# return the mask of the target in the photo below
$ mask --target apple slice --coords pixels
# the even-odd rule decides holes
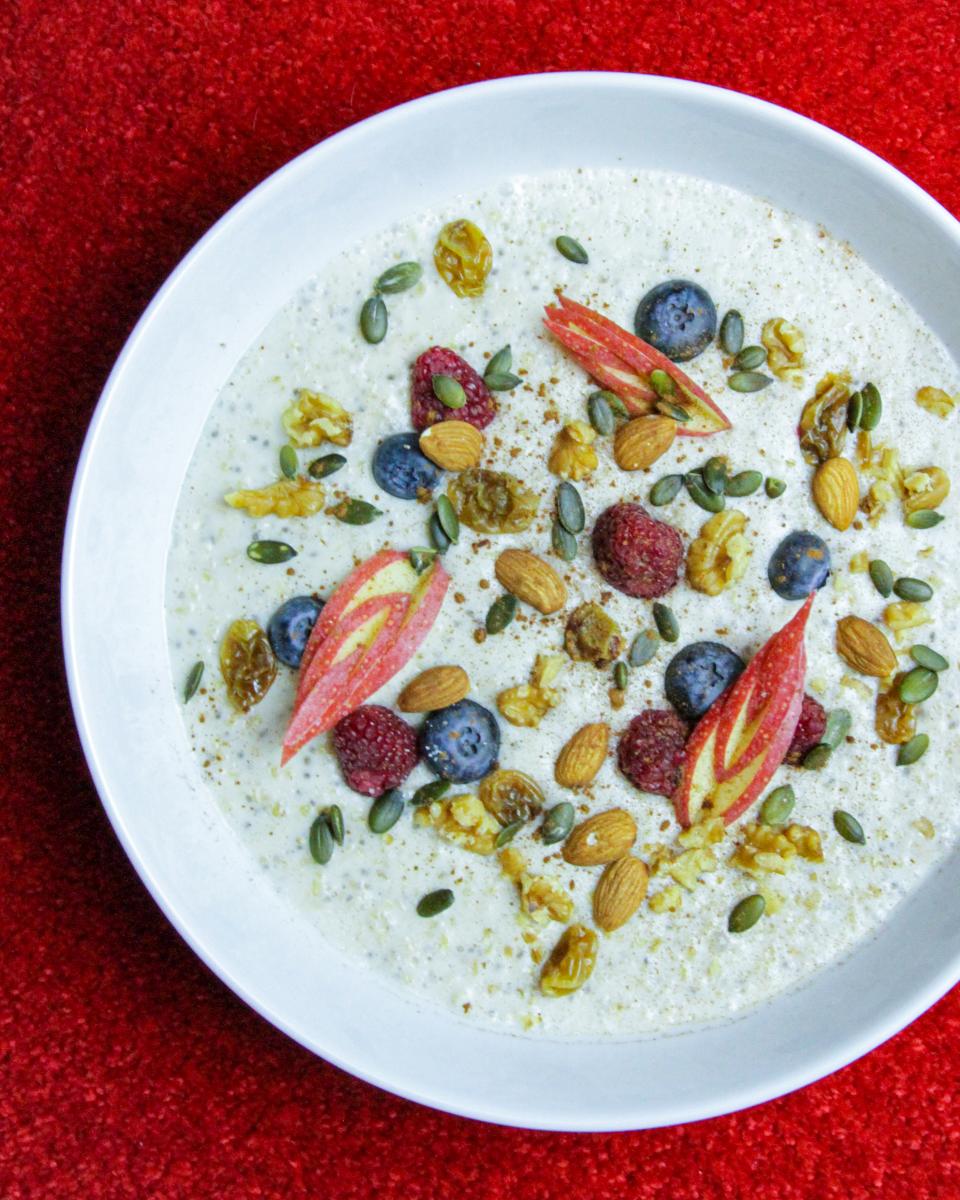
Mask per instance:
[[[622,399],[629,412],[637,416],[652,411],[658,396],[650,383],[650,373],[656,369],[664,371],[673,381],[677,391],[670,399],[689,414],[690,420],[678,423],[677,433],[684,436],[703,437],[731,428],[731,423],[709,396],[670,360],[646,342],[623,329],[608,318],[558,293],[559,307],[551,305],[546,308],[545,325],[597,381]]]
[[[403,551],[383,550],[361,564],[341,583],[324,607],[304,651],[293,712],[283,741],[282,766],[313,738],[331,728],[391,678],[408,661],[431,629],[442,604],[450,579],[438,559],[421,575],[417,575]]]
[[[673,798],[677,819],[686,828],[702,817],[722,816],[726,825],[734,821],[753,804],[783,760],[792,740],[802,707],[806,658],[803,637],[814,596],[813,592],[792,619],[763,646],[731,688],[718,698],[698,723],[685,748],[680,781]]]

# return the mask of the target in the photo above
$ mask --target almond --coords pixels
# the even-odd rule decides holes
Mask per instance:
[[[634,819],[623,809],[612,809],[590,817],[575,827],[563,847],[563,859],[574,865],[590,866],[609,863],[621,858],[630,850],[636,840],[637,829]]]
[[[593,781],[606,756],[609,739],[609,727],[604,723],[584,725],[569,739],[560,752],[555,767],[555,781],[563,787],[572,788],[585,787]]]
[[[468,694],[470,685],[466,672],[460,666],[438,666],[422,672],[406,685],[398,699],[398,706],[401,711],[409,713],[427,712],[443,708],[458,702]]]
[[[551,566],[535,555],[527,551],[511,549],[502,552],[496,560],[495,573],[498,580],[506,590],[544,614],[548,614],[558,611],[566,601],[566,588],[561,578]]]
[[[458,420],[444,420],[429,426],[420,434],[419,445],[424,455],[442,469],[453,471],[460,471],[479,465],[484,446],[484,438],[482,432],[470,423]]]
[[[857,616],[847,616],[838,621],[836,635],[836,648],[841,657],[855,670],[865,675],[885,678],[897,670],[897,657],[885,635],[878,627]]]
[[[646,415],[630,420],[617,431],[614,442],[614,456],[618,466],[627,471],[633,471],[649,467],[669,449],[676,435],[677,422],[671,418],[660,415]]]
[[[593,913],[595,922],[599,928],[609,933],[623,926],[636,912],[646,895],[648,884],[648,871],[646,865],[638,858],[628,855],[608,864],[598,883],[593,896]]]
[[[833,457],[822,463],[818,468],[813,478],[812,487],[814,501],[824,518],[839,531],[844,531],[850,526],[857,512],[860,498],[858,477],[852,463],[847,458]]]

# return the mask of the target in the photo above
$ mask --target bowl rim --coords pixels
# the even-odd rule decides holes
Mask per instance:
[[[279,1015],[218,960],[216,952],[167,898],[127,827],[116,795],[109,785],[98,754],[96,734],[84,706],[78,658],[78,633],[74,586],[77,568],[77,531],[96,446],[127,364],[135,357],[157,313],[180,280],[248,207],[259,203],[328,150],[403,119],[410,111],[443,108],[466,94],[512,93],[519,102],[534,94],[580,87],[633,87],[640,93],[670,97],[697,93],[730,112],[760,110],[784,128],[800,130],[811,141],[841,151],[902,195],[960,247],[960,223],[919,185],[874,152],[821,123],[773,103],[732,89],[673,77],[606,71],[574,71],[515,75],[457,86],[407,101],[356,122],[303,151],[252,188],[209,228],[169,275],[133,327],[105,383],[85,435],[71,491],[64,538],[61,577],[61,623],[69,696],[84,755],[104,810],[128,858],[167,920],[207,967],[252,1009],[301,1045],[349,1073],[391,1093],[449,1113],[508,1126],[548,1130],[593,1132],[662,1127],[730,1114],[800,1089],[851,1063],[893,1036],[935,1003],[960,980],[960,957],[946,960],[923,987],[878,1016],[872,1025],[834,1050],[812,1055],[803,1068],[781,1076],[764,1086],[735,1086],[722,1106],[680,1101],[659,1120],[645,1119],[642,1127],[626,1112],[620,1121],[592,1120],[588,1113],[574,1124],[545,1113],[519,1113],[494,1101],[465,1104],[454,1096],[417,1088],[413,1082],[367,1068],[324,1046]]]

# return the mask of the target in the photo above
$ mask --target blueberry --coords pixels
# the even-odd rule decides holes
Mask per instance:
[[[668,664],[665,675],[665,691],[668,699],[680,715],[689,720],[697,720],[727,688],[732,685],[742,672],[745,665],[742,659],[726,646],[715,642],[697,642],[684,647]]]
[[[437,486],[441,476],[441,470],[419,450],[419,433],[411,431],[392,435],[381,442],[375,452],[373,462],[373,473],[378,484],[389,494],[402,499],[416,499],[421,491],[430,492]]]
[[[706,348],[716,335],[717,315],[713,301],[707,292],[697,284],[686,280],[674,279],[659,283],[642,298],[636,311],[634,324],[637,335],[673,361],[684,362],[694,358]]]
[[[421,728],[419,736],[420,752],[430,769],[440,777],[459,783],[479,780],[488,775],[497,760],[500,744],[500,732],[496,717],[490,710],[471,700],[465,699],[453,705],[430,713]]]
[[[821,538],[808,531],[796,531],[787,535],[777,547],[770,559],[768,567],[768,579],[773,590],[784,599],[791,600],[801,599],[823,586],[830,574],[831,562],[829,549]]]
[[[272,616],[268,625],[268,636],[275,655],[283,663],[294,668],[299,668],[303,653],[315,623],[324,604],[312,596],[298,596],[285,601]]]

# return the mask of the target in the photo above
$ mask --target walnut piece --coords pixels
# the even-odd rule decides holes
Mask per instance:
[[[534,728],[539,725],[547,711],[557,705],[560,699],[560,691],[552,686],[565,664],[563,655],[538,655],[530,677],[530,683],[518,685],[500,692],[497,697],[497,706],[502,716],[513,725]]]
[[[689,891],[693,890],[702,875],[716,870],[718,863],[715,855],[708,845],[685,850],[666,867],[666,871],[676,882]]]
[[[492,855],[501,826],[498,821],[490,814],[476,795],[468,793],[438,800],[417,809],[414,815],[414,822],[421,827],[431,826],[445,839],[471,852],[483,855]]]
[[[937,509],[950,492],[950,479],[940,467],[930,466],[914,470],[903,477],[903,488],[904,492],[903,505],[904,511],[908,514],[921,510]]]
[[[556,437],[548,461],[548,468],[550,472],[562,478],[579,482],[597,468],[598,457],[593,445],[597,435],[592,426],[586,422],[578,420],[566,424]]]
[[[779,379],[790,382],[795,386],[801,385],[804,366],[805,340],[803,332],[795,325],[782,318],[773,318],[764,324],[761,335],[761,342],[768,352],[767,364],[769,368]]]
[[[568,655],[575,661],[589,662],[599,669],[606,668],[618,658],[623,648],[623,642],[619,627],[600,605],[594,602],[587,602],[578,606],[568,617],[565,630],[564,646]]]
[[[914,398],[919,406],[942,418],[947,417],[952,411],[954,407],[960,400],[960,396],[952,397],[942,389],[930,386],[919,388]]]
[[[654,913],[677,912],[682,906],[682,890],[677,884],[671,884],[662,890],[650,896],[648,902],[649,907]]]
[[[822,845],[818,832],[810,827],[794,824],[779,828],[749,822],[742,830],[743,839],[736,847],[729,861],[734,866],[756,878],[769,873],[785,874],[792,860],[799,856],[806,861],[815,863],[823,861]]]
[[[745,515],[734,509],[728,509],[715,515],[705,522],[689,549],[686,569],[688,581],[693,588],[713,597],[742,577],[746,569],[751,549],[744,532],[747,522]]]
[[[323,393],[301,388],[297,390],[295,402],[283,412],[282,421],[293,445],[300,447],[316,447],[327,441],[339,446],[349,446],[352,436],[352,420],[349,414],[335,399]]]
[[[324,487],[320,484],[301,476],[294,479],[283,479],[257,490],[240,490],[227,494],[224,498],[226,503],[232,507],[245,509],[251,516],[258,518],[273,514],[282,518],[311,516],[320,511],[324,502]]]
[[[900,672],[894,678],[887,689],[879,691],[876,698],[875,717],[875,729],[880,738],[888,744],[899,745],[909,742],[916,732],[916,706],[902,700],[899,695],[899,686],[907,672]]]
[[[574,905],[572,897],[557,883],[544,876],[531,875],[521,853],[510,847],[500,853],[501,871],[517,885],[520,897],[521,912],[536,925],[543,926],[551,920],[566,922],[572,916]]]
[[[895,634],[899,644],[915,629],[932,621],[925,604],[913,601],[901,601],[887,605],[884,610],[884,621]]]

